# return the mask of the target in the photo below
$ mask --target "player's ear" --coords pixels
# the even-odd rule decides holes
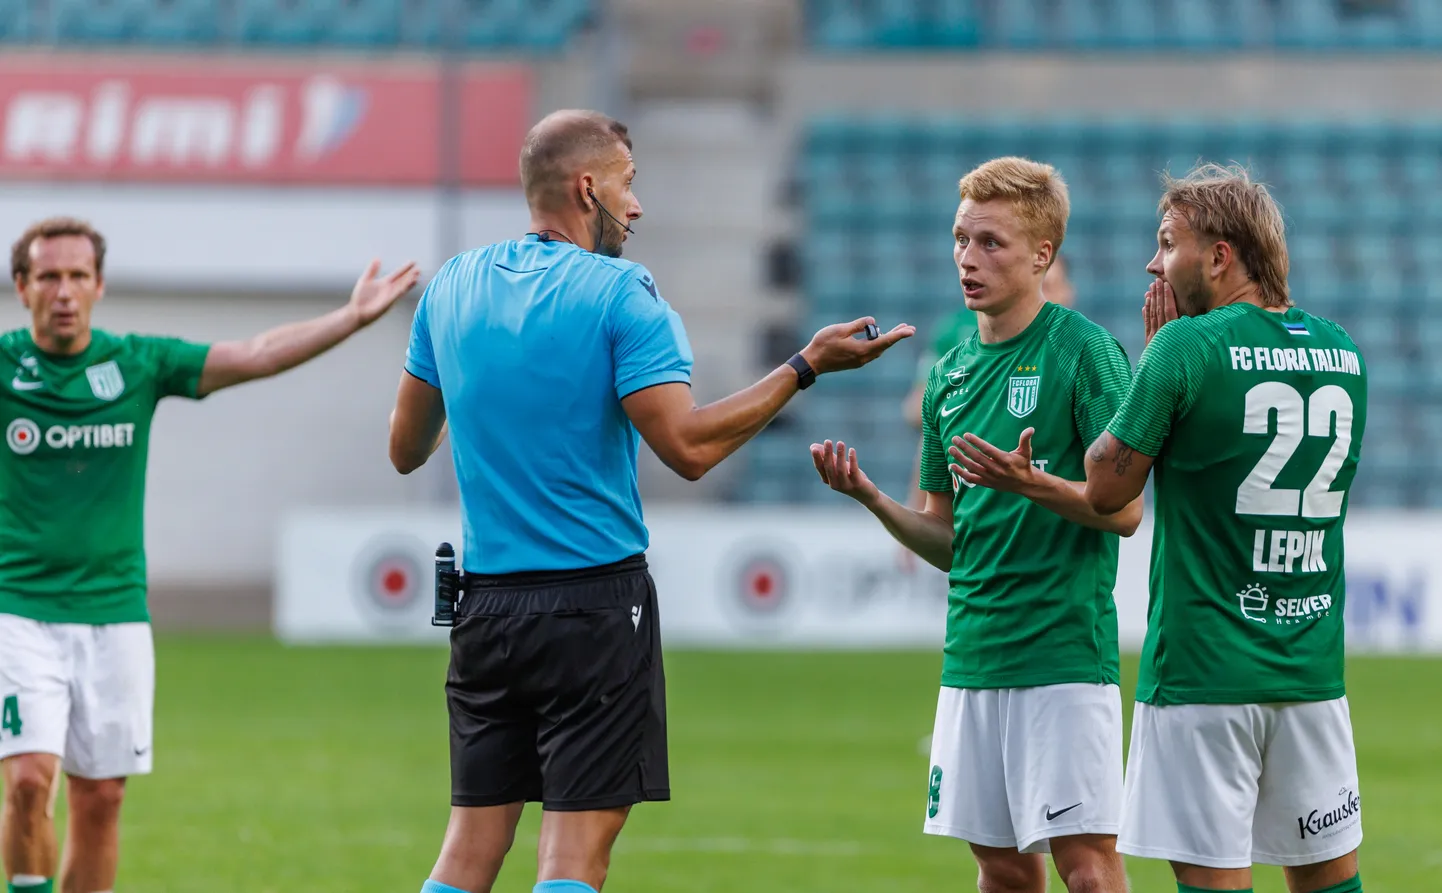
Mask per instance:
[[[21,303],[26,309],[30,309],[30,302],[27,294],[25,290],[25,274],[17,273],[13,276],[17,295]]]
[[[1038,245],[1035,256],[1034,269],[1041,274],[1045,273],[1051,262],[1054,251],[1052,243],[1048,240],[1044,240]]]
[[[1232,246],[1226,241],[1218,240],[1212,245],[1210,262],[1215,276],[1219,277],[1225,274],[1228,267],[1235,258]]]
[[[595,179],[591,173],[582,173],[578,179],[578,196],[581,208],[587,212],[595,211],[594,193]]]

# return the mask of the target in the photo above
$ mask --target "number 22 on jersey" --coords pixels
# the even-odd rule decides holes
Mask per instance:
[[[1271,417],[1276,414],[1276,432],[1266,451],[1238,489],[1235,507],[1236,514],[1330,519],[1340,517],[1346,490],[1330,490],[1344,463],[1352,442],[1353,403],[1346,390],[1336,385],[1319,386],[1305,401],[1297,389],[1286,383],[1271,381],[1257,384],[1245,394],[1243,430],[1246,434],[1266,435],[1272,432]],[[1258,530],[1254,552],[1254,570],[1291,573],[1300,557],[1302,573],[1325,571],[1322,553],[1323,530],[1272,531],[1271,559],[1266,561],[1267,531]],[[1302,489],[1273,487],[1275,481],[1306,437],[1333,438],[1328,452],[1308,484]]]

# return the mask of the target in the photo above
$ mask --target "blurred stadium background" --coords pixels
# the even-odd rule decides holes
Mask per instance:
[[[1072,186],[1073,216],[1064,248],[1082,311],[1114,331],[1136,360],[1159,173],[1205,159],[1245,161],[1274,188],[1288,215],[1295,300],[1348,326],[1370,365],[1372,411],[1348,529],[1352,693],[1368,811],[1363,873],[1373,893],[1442,890],[1442,711],[1438,710],[1442,632],[1442,282],[1442,0],[191,0],[0,0],[0,228],[16,236],[32,220],[60,212],[90,218],[112,241],[101,327],[215,339],[242,336],[337,305],[369,257],[435,269],[453,253],[525,231],[515,158],[526,127],[555,107],[599,107],[631,124],[646,215],[626,255],[648,265],[689,326],[700,400],[742,387],[784,359],[821,324],[863,314],[921,325],[922,335],[864,371],[822,381],[740,455],[694,486],[642,458],[670,645],[676,803],[639,810],[618,852],[612,889],[915,890],[972,885],[963,846],[918,833],[945,594],[939,575],[904,570],[878,528],[811,479],[806,444],[843,436],[886,490],[904,491],[916,445],[899,412],[931,323],[961,300],[948,244],[957,177],[984,158],[1017,152],[1058,165]],[[403,308],[317,364],[195,405],[170,400],[159,412],[150,470],[147,533],[160,666],[157,775],[133,786],[120,887],[138,890],[413,890],[441,841],[447,798],[440,638],[429,628],[429,549],[456,534],[453,479],[445,457],[407,478],[387,464],[384,431],[410,323]],[[1143,626],[1145,533],[1127,545],[1117,596],[1130,646]],[[1132,863],[1136,890],[1172,890],[1164,865]],[[529,890],[526,833],[500,889]],[[1281,891],[1279,874],[1265,873],[1256,889]]]

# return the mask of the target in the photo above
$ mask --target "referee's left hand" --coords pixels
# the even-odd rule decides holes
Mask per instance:
[[[915,333],[915,327],[908,324],[900,324],[873,341],[854,337],[864,332],[868,325],[875,325],[875,318],[865,317],[848,322],[827,326],[816,333],[801,354],[817,375],[861,367],[874,360],[892,346]]]
[[[416,262],[411,262],[383,277],[378,277],[381,265],[380,259],[374,259],[368,266],[356,283],[351,296],[350,304],[361,326],[369,325],[390,309],[399,299],[416,285],[420,275]]]

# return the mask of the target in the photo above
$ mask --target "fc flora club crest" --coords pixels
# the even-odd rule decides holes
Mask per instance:
[[[122,394],[125,386],[124,381],[117,363],[112,360],[104,363],[86,368],[86,373],[92,392],[96,398],[108,401],[114,400]]]
[[[1007,409],[1016,418],[1024,418],[1033,412],[1038,404],[1040,375],[1011,375],[1009,382]],[[1018,365],[1017,371],[1023,373],[1037,371],[1037,365]]]

